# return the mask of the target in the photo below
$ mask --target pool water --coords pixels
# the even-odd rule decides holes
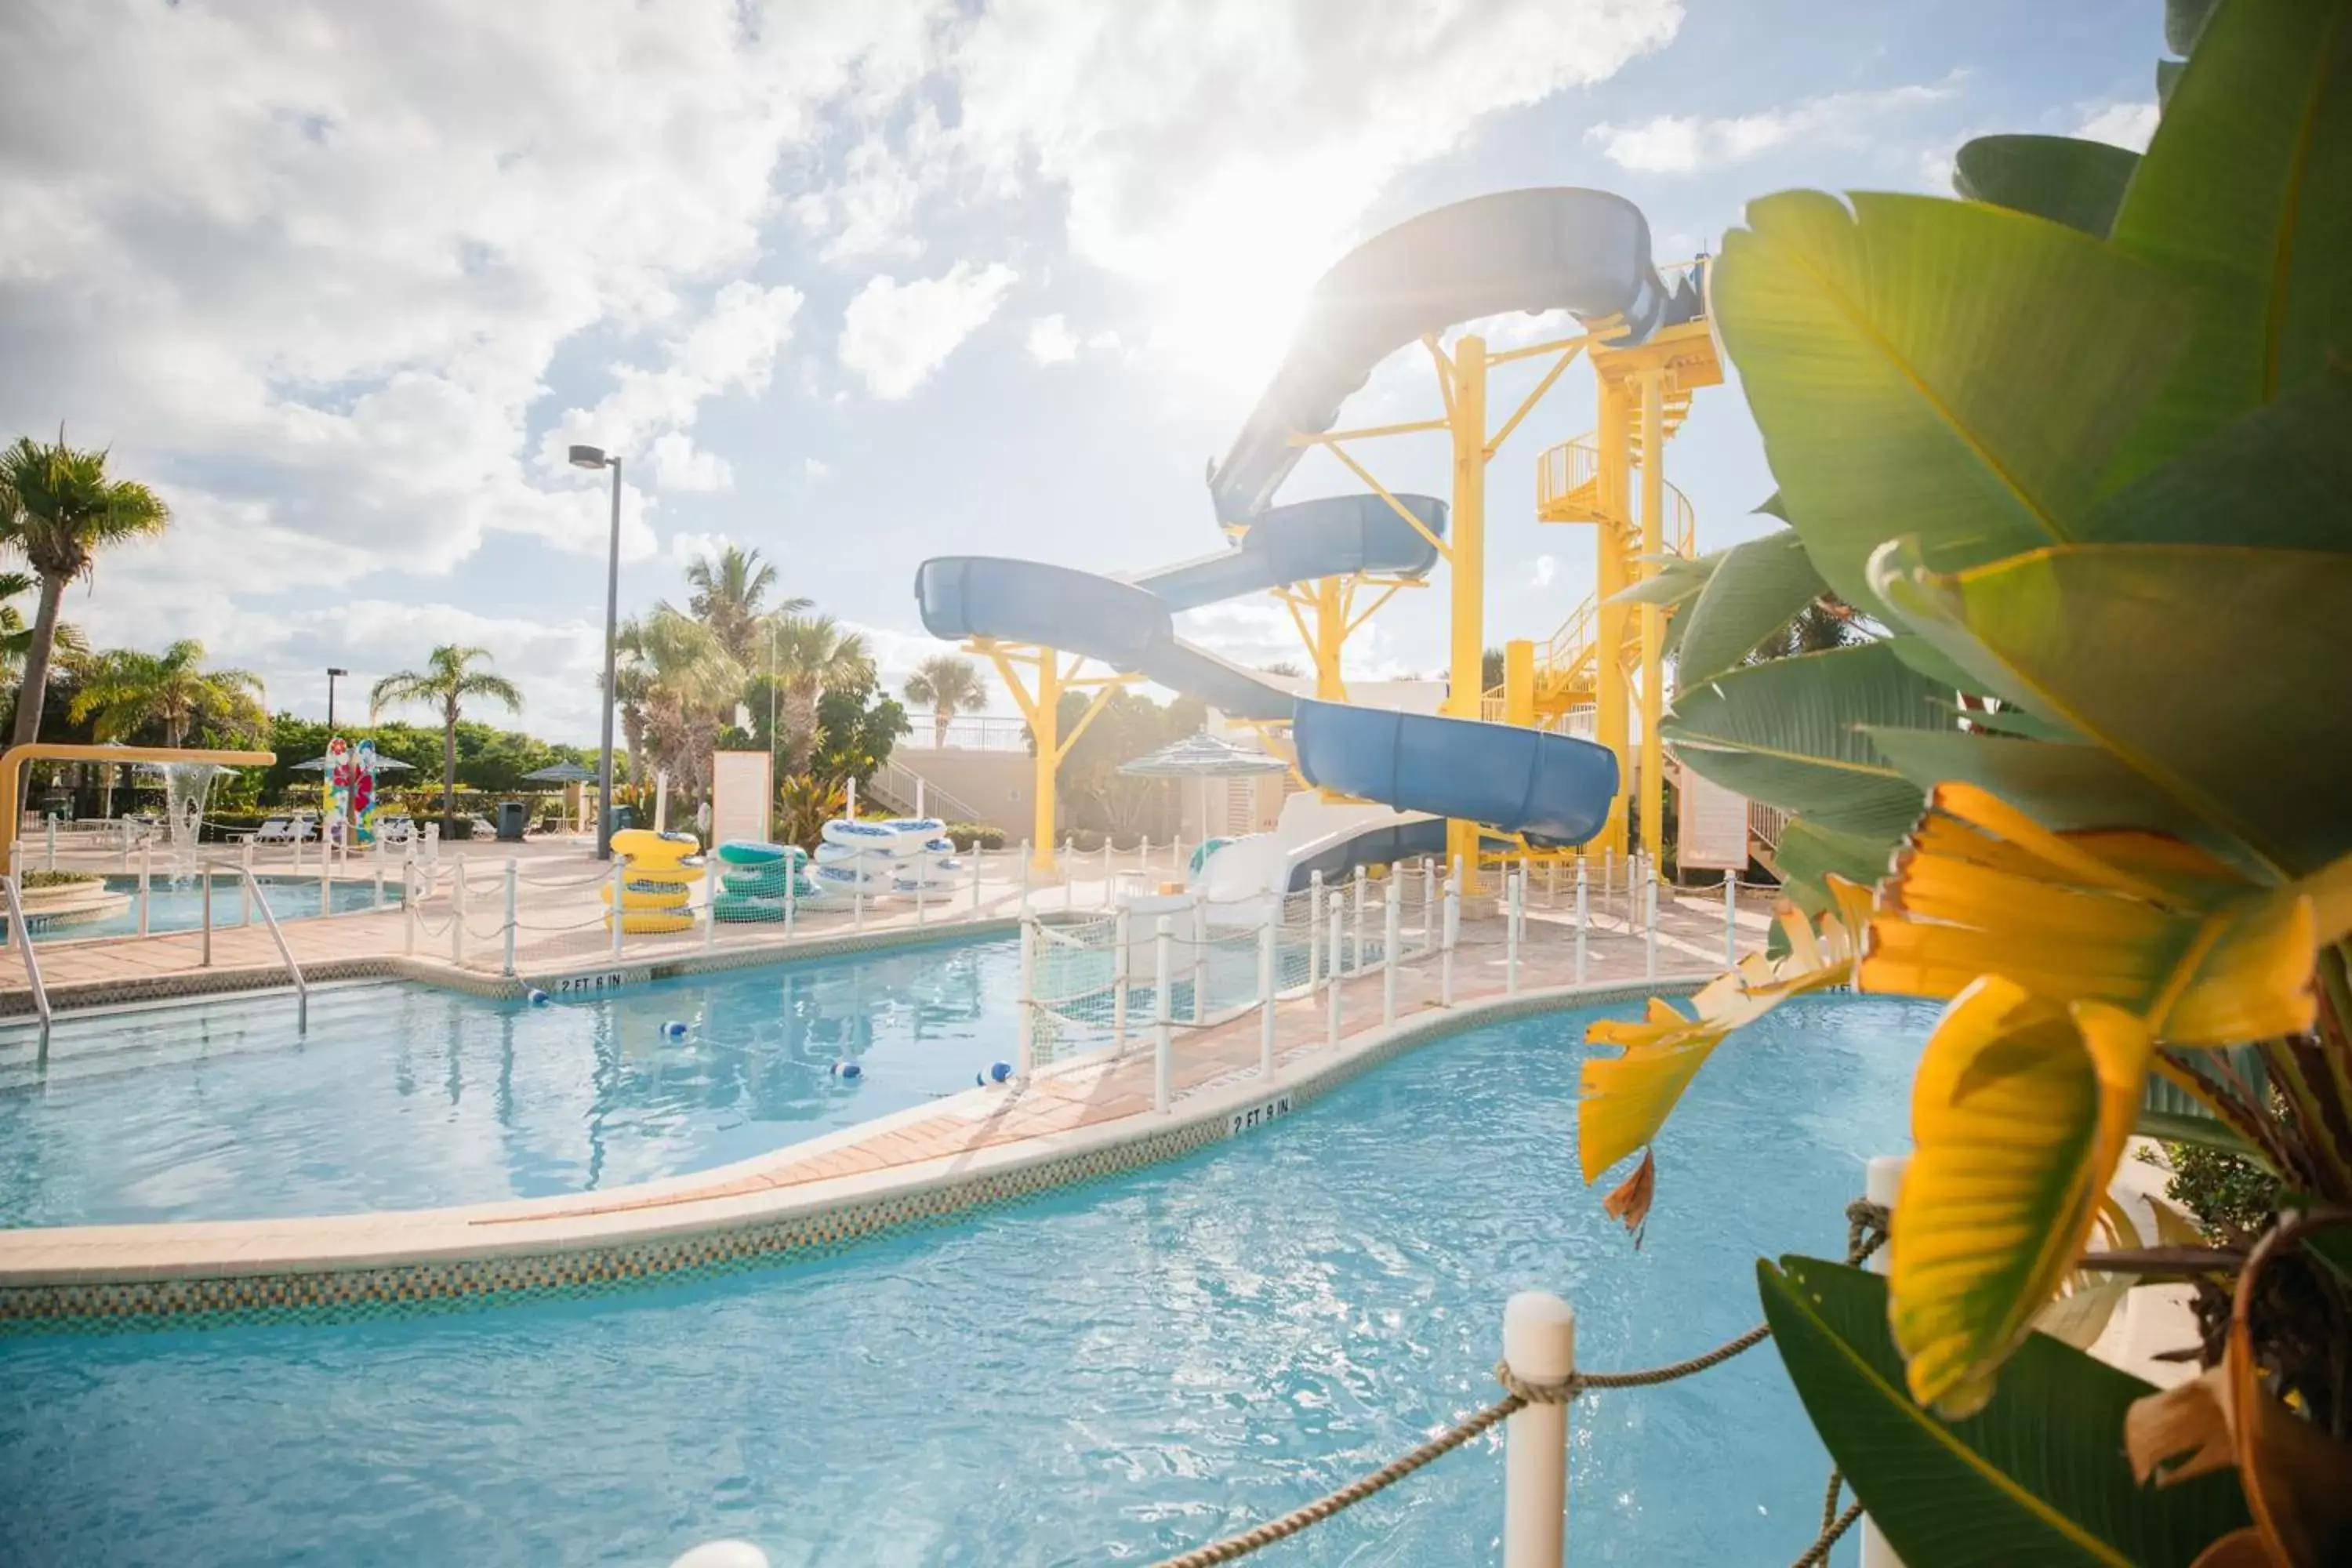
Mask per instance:
[[[574,1193],[717,1167],[969,1087],[983,1066],[1013,1054],[1017,944],[1001,938],[687,976],[538,1007],[400,983],[314,992],[308,1038],[298,1035],[293,997],[283,994],[61,1022],[43,1071],[28,1028],[0,1034],[0,1226],[259,1217],[419,1207]],[[831,1068],[856,1060],[864,1076],[845,1082]],[[683,1040],[663,1037],[671,1020],[688,1026]]]
[[[92,920],[45,922],[36,917],[32,932],[35,942],[60,942],[138,933],[138,878],[109,875],[105,879],[108,891],[130,896],[132,903],[121,912]],[[159,874],[150,878],[149,932],[200,929],[203,923],[203,887],[194,878],[175,885]],[[321,912],[320,884],[315,876],[305,879],[265,877],[256,879],[271,913],[280,921],[315,918]],[[324,905],[329,912],[340,915],[375,908],[376,893],[372,872],[368,876],[333,881]],[[215,929],[236,926],[243,918],[241,879],[215,877],[213,889],[213,918]],[[403,896],[397,865],[383,888],[383,905],[396,909]],[[250,919],[257,925],[261,918],[257,910]]]
[[[1572,1105],[1582,1015],[1514,1021],[1431,1045],[1260,1131],[1179,1161],[805,1263],[609,1297],[433,1318],[107,1337],[0,1339],[0,1473],[26,1479],[0,1517],[0,1561],[11,1563],[661,1563],[699,1540],[748,1537],[780,1568],[1146,1563],[1297,1506],[1401,1453],[1491,1398],[1503,1301],[1519,1288],[1553,1289],[1578,1307],[1580,1359],[1596,1369],[1655,1365],[1709,1347],[1758,1321],[1753,1259],[1792,1250],[1836,1256],[1867,1155],[1906,1148],[1905,1088],[1932,1013],[1924,1005],[1827,997],[1793,1003],[1722,1047],[1662,1141],[1657,1203],[1638,1252],[1577,1177]],[[1571,1563],[1785,1563],[1813,1540],[1827,1464],[1769,1344],[1685,1383],[1590,1396],[1573,1407]],[[1503,1484],[1499,1440],[1483,1439],[1265,1557],[1269,1563],[1431,1568],[1496,1562]]]

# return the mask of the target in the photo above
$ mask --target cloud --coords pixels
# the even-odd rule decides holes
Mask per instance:
[[[803,468],[804,476],[811,483],[821,482],[830,477],[833,471],[831,466],[818,458],[810,457],[803,459]]]
[[[1070,362],[1076,357],[1079,342],[1069,330],[1065,317],[1058,313],[1037,319],[1033,323],[1026,342],[1027,352],[1037,363],[1044,365]]]
[[[887,400],[904,399],[927,382],[959,345],[992,316],[1016,277],[1010,268],[998,263],[975,270],[970,262],[959,262],[942,276],[901,283],[888,274],[877,275],[852,299],[846,310],[839,351],[842,365],[858,375],[874,395]]]
[[[1540,554],[1534,559],[1529,580],[1532,586],[1538,589],[1549,588],[1555,580],[1557,573],[1557,560],[1550,554]]]
[[[1813,97],[1791,106],[1743,116],[1721,118],[1663,115],[1633,124],[1599,123],[1586,131],[1586,141],[1599,145],[1604,156],[1626,169],[1643,173],[1681,174],[1746,161],[1797,142],[1856,143],[1883,132],[1885,119],[1955,98],[1960,76],[1957,73],[1939,82]]]
[[[2153,134],[2158,120],[2158,107],[2154,101],[2109,103],[2088,110],[2084,121],[2073,133],[2076,137],[2112,143],[2137,151],[2145,149]]]

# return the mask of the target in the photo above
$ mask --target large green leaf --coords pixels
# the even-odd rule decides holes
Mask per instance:
[[[2346,656],[2346,628],[2352,626],[2352,556],[2311,552],[2179,545],[2082,545],[2038,551],[1953,576],[1900,571],[1894,549],[1885,554],[1879,575],[1914,626],[1933,620],[1948,648],[1962,638],[1976,651],[1969,661],[2105,748],[2200,822],[2290,875],[2308,875],[2352,850],[2352,813],[2345,810],[2347,778],[2352,778],[2352,658]]]
[[[2135,476],[2317,371],[2330,354],[2352,353],[2352,8],[2339,0],[2230,0],[2211,10],[2116,217],[2112,239],[2117,250],[2150,262],[2195,288],[2198,308],[2179,363],[2119,459],[2118,478]]]
[[[1718,326],[1737,364],[1790,514],[1829,584],[1865,613],[1879,606],[1865,573],[1870,552],[1896,529],[1917,537],[1929,564],[1945,572],[2066,538],[2095,503],[2119,445],[2171,363],[2192,295],[2176,282],[2074,229],[1999,207],[1903,195],[1855,194],[1851,210],[1824,194],[1794,191],[1750,204],[1748,228],[1731,230],[1710,284]]]
[[[1953,182],[1959,195],[2047,218],[2101,239],[2107,237],[2139,155],[2113,144],[2074,138],[2024,134],[1981,136],[1963,145],[1957,155]]]
[[[1829,827],[1802,816],[1792,818],[1784,826],[1775,850],[1775,865],[1785,881],[1801,880],[1819,888],[1823,876],[1832,873],[1866,888],[1874,886],[1885,875],[1900,835],[1855,834]]]
[[[2164,30],[2166,45],[2173,53],[2185,58],[2192,54],[2204,26],[2215,6],[2215,0],[2166,0]]]
[[[2142,1104],[2135,1131],[2141,1136],[2189,1142],[2263,1158],[2235,1130],[2214,1114],[2197,1097],[2159,1073],[2150,1072],[2142,1088]],[[2245,1045],[2199,1054],[2200,1062],[2226,1063],[2241,1080],[2251,1087],[2258,1103],[2266,1095],[2267,1071],[2257,1047]]]
[[[2004,1370],[1999,1389],[1985,1408],[1962,1421],[1944,1422],[1916,1405],[1905,1389],[1903,1363],[1889,1336],[1885,1282],[1879,1275],[1793,1256],[1758,1265],[1759,1292],[1775,1344],[1816,1430],[1889,1544],[1909,1568],[1974,1568],[2012,1564],[2188,1565],[2210,1541],[2245,1524],[2248,1516],[2233,1470],[2155,1489],[2137,1485],[2121,1438],[2126,1410],[2151,1386],[2042,1334],[2031,1335]]]
[[[1768,804],[1812,816],[1826,826],[1863,834],[1900,832],[1916,816],[1922,795],[1891,766],[1862,731],[1862,725],[1932,728],[1949,725],[1949,716],[1937,706],[1945,689],[1908,668],[1884,643],[1871,644],[1742,667],[1681,690],[1661,731],[1685,763],[1713,781]]]
[[[1950,779],[1983,786],[2052,830],[2139,826],[2186,837],[2210,837],[2210,828],[2163,790],[2101,747],[1967,732],[1955,729],[1945,732],[1874,728],[1868,732],[1875,747],[1906,778],[1924,791]]]
[[[2223,543],[2352,552],[2352,365],[2325,369],[2272,401],[2233,420],[2189,449],[2152,469],[2112,496],[2084,521],[2076,537],[2084,542]]]
[[[1784,529],[1728,549],[1683,617],[1685,623],[1677,664],[1677,679],[1686,683],[1729,669],[1822,593],[1826,586],[1794,530]]]

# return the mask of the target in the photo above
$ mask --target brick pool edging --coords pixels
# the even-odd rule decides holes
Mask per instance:
[[[712,1172],[561,1200],[520,1200],[410,1213],[310,1219],[27,1229],[0,1233],[0,1333],[80,1332],[425,1315],[544,1297],[600,1294],[665,1278],[726,1272],[828,1254],[859,1240],[935,1224],[1187,1153],[1296,1110],[1409,1049],[1468,1029],[1514,1018],[1696,990],[1706,975],[1549,988],[1413,1015],[1293,1058],[1266,1081],[1250,1072],[1187,1094],[1172,1107],[881,1170],[734,1194],[614,1207],[617,1197],[692,1187],[805,1154],[804,1143]],[[940,931],[866,932],[835,952],[940,940]],[[737,960],[699,968],[740,967],[741,949],[665,961],[656,973],[688,973],[695,959]],[[1001,1101],[1002,1092],[974,1089],[923,1110]],[[885,1118],[835,1135],[846,1139],[893,1120]]]

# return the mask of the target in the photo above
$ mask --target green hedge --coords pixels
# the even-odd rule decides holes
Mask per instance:
[[[1007,838],[1003,830],[992,826],[970,823],[952,823],[946,826],[946,834],[956,846],[959,851],[970,852],[976,847],[984,850],[1003,849]]]

